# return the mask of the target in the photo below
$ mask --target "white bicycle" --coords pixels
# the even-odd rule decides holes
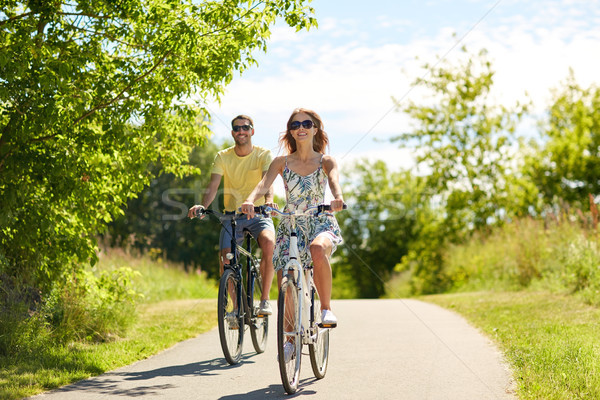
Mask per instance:
[[[278,299],[278,312],[277,335],[278,357],[280,373],[283,385],[288,394],[294,394],[298,387],[301,363],[302,347],[308,345],[311,364],[314,375],[317,379],[321,379],[325,376],[328,364],[329,348],[329,330],[336,325],[325,325],[321,323],[320,301],[313,279],[313,269],[311,265],[301,265],[299,260],[298,241],[296,222],[296,216],[318,216],[330,210],[330,205],[320,204],[303,211],[283,212],[277,209],[265,208],[266,213],[272,212],[291,219],[291,231],[289,249],[289,260],[284,269]]]

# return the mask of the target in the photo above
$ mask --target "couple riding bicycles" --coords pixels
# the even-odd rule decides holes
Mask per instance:
[[[344,205],[337,164],[334,158],[324,154],[329,141],[320,116],[310,109],[295,109],[287,122],[286,130],[279,139],[288,154],[271,160],[269,151],[253,145],[251,139],[254,134],[253,122],[250,117],[243,115],[235,117],[232,122],[232,135],[236,145],[218,153],[215,159],[210,182],[201,204],[190,208],[189,217],[195,216],[198,210],[205,210],[215,198],[221,179],[225,178],[224,192],[225,210],[236,213],[239,209],[247,218],[238,219],[238,234],[221,229],[221,273],[231,257],[232,248],[231,233],[242,239],[244,229],[248,229],[257,240],[262,252],[260,271],[262,278],[262,295],[258,315],[268,315],[272,313],[268,298],[274,270],[278,270],[278,288],[283,283],[290,259],[297,256],[290,253],[291,238],[295,236],[298,249],[298,262],[300,266],[310,267],[320,304],[319,325],[331,328],[337,326],[337,319],[331,310],[331,298],[332,276],[329,258],[342,241],[339,226],[333,214],[320,212],[316,215],[301,215],[308,209],[324,202],[327,183],[333,197],[330,206],[330,211],[340,211]],[[269,213],[278,208],[273,202],[272,184],[279,174],[283,177],[287,202],[284,212],[295,217],[282,219],[275,234],[271,219],[262,214],[256,214],[255,205],[265,204],[270,207]]]

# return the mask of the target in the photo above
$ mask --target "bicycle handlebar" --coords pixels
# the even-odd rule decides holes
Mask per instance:
[[[223,220],[232,219],[238,219],[247,218],[246,214],[241,213],[229,212],[223,213],[210,209],[199,208],[195,210],[195,217],[199,217],[202,215],[213,215]],[[267,217],[268,213],[266,210],[268,207],[270,210],[270,207],[263,205],[259,206],[255,206],[254,209],[255,213],[261,214]]]
[[[276,208],[264,205],[254,207],[254,211],[256,214],[260,214],[266,217],[271,213],[275,213],[284,216],[318,215],[325,211],[331,211],[331,208],[330,204],[317,204],[319,205],[310,206],[303,211],[284,212]],[[199,217],[203,215],[213,215],[222,220],[239,219],[247,218],[246,214],[239,212],[229,212],[223,213],[210,209],[199,208],[195,210],[195,217]],[[344,210],[348,208],[346,203],[344,203],[343,208]]]
[[[278,209],[270,207],[265,207],[265,212],[270,213],[274,212],[282,216],[291,216],[314,215],[318,215],[325,211],[331,211],[331,207],[330,204],[319,204],[314,206],[310,206],[303,211],[296,210],[289,212],[284,212]],[[345,202],[343,205],[343,209],[347,209],[347,205]]]

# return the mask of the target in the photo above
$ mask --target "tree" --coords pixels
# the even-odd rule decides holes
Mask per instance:
[[[513,200],[511,194],[516,192],[514,185],[519,184],[511,176],[519,171],[511,164],[517,143],[513,135],[517,124],[527,107],[518,103],[513,109],[488,104],[488,96],[493,83],[494,73],[485,50],[480,51],[478,55],[471,55],[463,46],[462,51],[463,60],[456,66],[443,59],[433,65],[425,64],[423,68],[429,72],[428,76],[417,79],[412,86],[428,89],[432,96],[430,103],[418,104],[410,100],[406,106],[395,100],[398,109],[408,114],[417,123],[414,130],[397,136],[393,141],[410,146],[415,146],[416,159],[422,170],[430,171],[427,177],[427,187],[439,194],[446,213],[446,225],[450,232],[480,228],[504,218],[507,213],[513,211]]]
[[[542,142],[539,151],[533,154],[528,160],[527,170],[538,188],[546,205],[561,200],[573,205],[581,207],[587,204],[589,195],[597,196],[600,192],[600,87],[593,85],[586,89],[577,84],[572,70],[565,82],[553,92],[553,102],[541,126]]]
[[[7,0],[0,11],[0,200],[0,272],[7,282],[44,289],[66,271],[95,256],[95,234],[117,215],[128,198],[134,197],[153,177],[148,168],[149,163],[158,163],[163,171],[177,175],[200,171],[184,162],[193,148],[209,134],[209,113],[199,105],[211,95],[218,99],[235,72],[242,72],[256,62],[252,55],[253,50],[265,50],[271,27],[279,17],[298,30],[314,26],[316,22],[306,0],[271,0],[261,1],[129,0],[27,1]]]
[[[359,297],[376,298],[383,294],[385,284],[416,240],[418,240],[425,225],[429,224],[433,216],[430,210],[431,196],[424,185],[425,180],[413,175],[409,171],[391,172],[383,161],[372,162],[362,161],[349,174],[349,182],[344,189],[345,199],[350,206],[348,211],[337,214],[344,239],[344,246],[340,247],[341,261],[334,263],[335,274],[346,274],[355,285]],[[413,272],[416,277],[421,274],[418,266],[411,265],[406,268],[416,267]]]
[[[200,269],[206,271],[210,277],[219,277],[218,246],[220,229],[214,229],[213,220],[208,218],[201,222],[197,220],[190,220],[186,217],[187,209],[190,205],[199,203],[210,178],[209,174],[184,176],[180,178],[170,173],[155,177],[140,195],[128,201],[123,214],[108,225],[107,234],[104,239],[107,245],[114,247],[133,248],[141,252],[149,252],[175,262],[183,263],[187,271]],[[205,145],[196,147],[190,156],[190,164],[198,167],[203,171],[209,171],[215,155],[219,148],[208,140]],[[219,211],[222,204],[222,195],[211,204]],[[157,172],[161,166],[153,166]]]

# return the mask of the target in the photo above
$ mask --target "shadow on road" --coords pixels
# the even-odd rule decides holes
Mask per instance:
[[[145,385],[127,388],[123,383],[125,381],[142,381],[160,378],[194,376],[209,376],[217,374],[221,370],[232,369],[240,367],[246,364],[252,364],[255,362],[250,359],[257,353],[250,353],[244,356],[238,365],[229,365],[224,358],[217,358],[210,360],[196,362],[180,365],[176,365],[144,371],[137,371],[121,372],[117,371],[109,372],[94,378],[83,380],[73,384],[54,390],[53,392],[75,392],[79,391],[92,392],[108,396],[139,397],[159,394],[162,391],[176,387],[176,385],[168,384]]]
[[[220,397],[219,400],[251,400],[274,399],[290,399],[308,395],[315,395],[317,392],[313,390],[309,390],[304,387],[317,380],[314,378],[308,378],[300,381],[298,389],[296,393],[292,395],[288,395],[285,391],[282,385],[271,385],[263,389],[259,389],[254,391]]]
[[[192,376],[213,375],[220,370],[232,368],[237,368],[248,361],[243,360],[240,364],[234,365],[230,365],[222,358],[217,358],[210,360],[190,363],[182,365],[176,365],[145,371],[123,372],[121,373],[117,372],[106,374],[109,375],[115,375],[123,377],[124,380],[132,381],[137,380],[147,380],[159,377]]]

